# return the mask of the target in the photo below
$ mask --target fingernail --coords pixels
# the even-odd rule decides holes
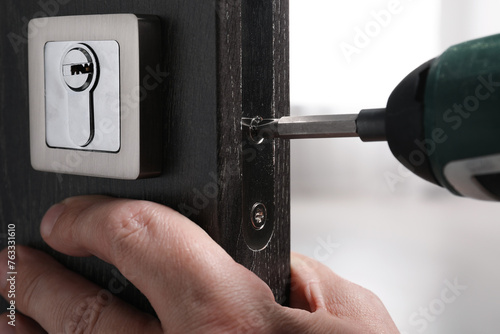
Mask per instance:
[[[0,321],[0,333],[5,334],[16,334],[15,327],[9,325],[7,320],[3,319],[4,320]]]
[[[65,205],[60,203],[53,206],[49,209],[43,218],[42,221],[40,229],[42,237],[46,237],[50,236],[52,230],[56,222],[62,213],[65,211],[66,207]]]

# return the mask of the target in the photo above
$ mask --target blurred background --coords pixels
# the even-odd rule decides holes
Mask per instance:
[[[340,275],[375,292],[384,303],[403,334],[423,333],[500,333],[500,203],[489,203],[456,197],[444,190],[420,179],[401,167],[392,155],[386,143],[362,143],[358,138],[346,139],[321,139],[292,141],[292,249],[323,262]],[[291,41],[291,93],[292,115],[356,113],[361,109],[384,107],[391,92],[403,78],[422,63],[438,55],[451,45],[474,38],[500,33],[500,2],[492,0],[363,0],[348,1],[316,0],[290,0]],[[355,46],[356,34],[372,28],[369,40]]]

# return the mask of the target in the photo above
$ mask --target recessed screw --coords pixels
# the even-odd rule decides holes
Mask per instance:
[[[267,210],[264,204],[260,203],[257,203],[253,205],[251,212],[251,222],[254,229],[259,231],[263,229],[266,223],[267,217]]]
[[[258,125],[263,121],[263,118],[259,116],[252,118],[249,129],[249,136],[252,141],[256,144],[262,144],[264,140],[264,138],[260,135],[258,130],[257,129]]]

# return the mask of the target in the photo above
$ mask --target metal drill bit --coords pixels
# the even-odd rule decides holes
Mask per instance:
[[[266,131],[266,129],[271,129],[275,137],[286,139],[313,138],[355,137],[357,136],[356,127],[356,123],[357,115],[322,115],[318,116],[301,116],[285,117],[269,122],[264,121],[256,127],[260,131]]]
[[[289,116],[278,119],[269,119],[255,118],[244,123],[250,128],[252,138],[272,138],[293,139],[316,138],[328,138],[359,137],[364,141],[385,141],[385,109],[366,109],[357,114],[330,115],[308,116]]]

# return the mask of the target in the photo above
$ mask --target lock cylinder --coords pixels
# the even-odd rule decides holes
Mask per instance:
[[[74,144],[79,146],[84,147],[90,144],[94,138],[94,109],[93,92],[98,82],[98,76],[99,70],[97,57],[92,49],[88,46],[84,44],[78,44],[71,47],[69,51],[65,53],[62,62],[62,76],[68,90],[68,125],[69,135]]]
[[[49,147],[84,150],[93,150],[109,152],[117,152],[120,148],[120,109],[119,68],[120,60],[118,43],[114,41],[77,41],[49,42],[45,44],[45,92],[46,112],[45,116],[46,134],[46,142]]]

